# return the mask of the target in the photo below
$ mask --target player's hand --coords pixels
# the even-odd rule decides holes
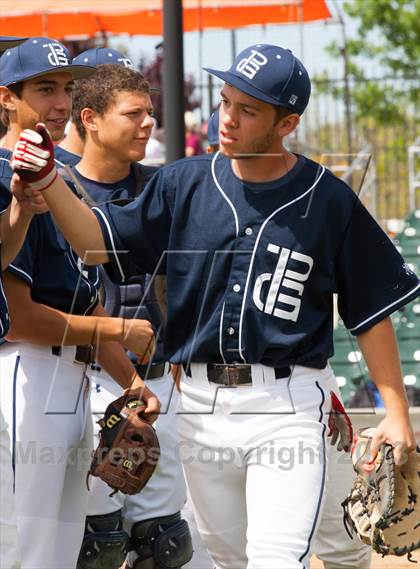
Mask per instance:
[[[36,126],[36,130],[26,129],[21,132],[18,140],[15,146],[10,164],[13,170],[19,173],[21,180],[30,184],[33,189],[40,191],[47,189],[54,181],[57,176],[57,172],[54,159],[54,145],[50,135],[44,124],[38,123]]]
[[[154,332],[151,323],[147,320],[131,319],[129,320],[123,320],[123,326],[124,326],[122,343],[128,350],[136,354],[140,365],[147,363],[153,355],[155,350],[155,341]]]
[[[394,448],[394,457],[396,465],[403,465],[407,460],[407,454],[416,449],[416,441],[414,433],[409,420],[408,413],[387,413],[386,417],[381,422],[377,428],[371,444],[371,461],[375,458],[378,453],[380,446],[385,443],[392,445]]]
[[[11,190],[21,210],[26,214],[32,215],[44,213],[48,211],[48,206],[45,201],[40,192],[31,189],[31,188],[27,183],[22,181],[17,173],[14,173],[11,180]]]
[[[345,410],[343,405],[337,395],[332,391],[330,392],[331,398],[331,409],[328,420],[329,431],[327,436],[331,438],[330,444],[334,446],[337,442],[337,450],[340,451],[350,452],[353,438],[353,429],[351,421]]]
[[[130,388],[124,391],[125,393],[130,394],[135,390],[136,394],[140,393],[140,397],[146,407],[144,411],[144,420],[151,424],[157,419],[160,413],[161,404],[159,400],[155,394],[148,388],[137,373]]]

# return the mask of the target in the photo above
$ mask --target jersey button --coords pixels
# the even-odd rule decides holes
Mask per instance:
[[[227,332],[229,335],[233,335],[235,333],[235,329],[233,327],[229,327],[227,330]]]
[[[253,231],[251,227],[247,227],[245,230],[245,234],[249,236],[253,234]]]
[[[233,291],[237,293],[240,292],[241,288],[239,284],[235,284],[233,287]]]

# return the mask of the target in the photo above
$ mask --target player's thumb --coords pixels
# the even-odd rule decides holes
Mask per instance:
[[[380,448],[385,441],[383,434],[379,431],[377,429],[370,443],[370,446],[369,451],[367,454],[367,462],[373,462],[378,454]]]
[[[40,122],[36,124],[36,130],[42,137],[43,146],[47,148],[49,148],[52,143],[52,139],[50,134],[45,124]]]

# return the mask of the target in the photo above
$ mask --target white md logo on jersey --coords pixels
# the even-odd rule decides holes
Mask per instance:
[[[267,64],[268,60],[264,55],[255,50],[251,50],[251,55],[247,58],[242,59],[238,64],[236,68],[238,71],[250,79],[253,79],[256,74],[260,69],[263,66]]]
[[[278,256],[278,262],[274,273],[264,273],[258,276],[256,280],[253,292],[253,299],[255,304],[259,310],[267,314],[273,315],[279,318],[296,322],[299,315],[301,304],[301,299],[304,289],[303,283],[308,279],[313,266],[313,259],[309,256],[270,243],[267,248],[268,251]],[[299,262],[302,267],[302,271],[298,272],[287,268],[289,258]],[[271,281],[265,304],[261,297],[263,285],[268,281]],[[275,307],[278,302],[291,307],[291,310],[286,310]],[[287,294],[283,289],[287,289],[296,291],[298,296]]]
[[[51,51],[48,55],[48,59],[51,65],[55,66],[68,65],[70,63],[67,55],[62,45],[58,43],[48,43],[43,45],[44,48],[47,48]]]

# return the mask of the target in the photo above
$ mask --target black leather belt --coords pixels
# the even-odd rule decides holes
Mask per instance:
[[[227,386],[244,385],[248,385],[252,384],[252,366],[249,364],[207,364],[207,377],[210,382]],[[290,365],[278,368],[274,368],[275,379],[288,378],[291,374],[291,370]],[[190,367],[184,365],[184,370],[187,376],[191,377],[191,372]]]
[[[76,363],[83,364],[89,364],[94,362],[94,350],[92,345],[76,345],[76,352],[74,360]],[[51,349],[52,354],[58,357],[61,355],[61,346],[52,346]]]
[[[135,366],[138,373],[142,379],[147,380],[156,379],[160,378],[168,372],[170,368],[168,362],[155,362],[150,365],[147,364],[143,365],[137,365]]]
[[[142,365],[134,364],[137,372],[142,379],[146,379],[148,380],[161,378],[166,373],[170,371],[170,364],[167,362],[157,362],[155,363]],[[93,365],[91,365],[91,369],[97,372],[100,372],[102,368],[97,362],[93,362]]]

